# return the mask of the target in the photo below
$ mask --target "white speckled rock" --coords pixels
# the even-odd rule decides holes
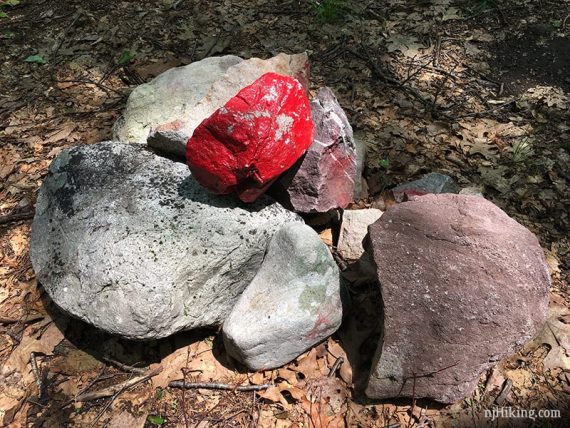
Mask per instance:
[[[138,86],[130,95],[124,113],[114,125],[114,139],[128,143],[138,143],[145,144],[151,128],[163,123],[172,121],[183,116],[190,109],[206,96],[214,83],[221,78],[230,67],[239,63],[243,60],[236,56],[229,55],[220,57],[211,57],[185,66],[173,68],[161,74],[148,83]]]
[[[340,296],[340,280],[338,268],[329,251],[314,230],[304,224],[292,223],[283,226],[271,240],[266,257],[258,273],[239,299],[223,326],[223,340],[228,353],[252,370],[269,369],[288,363],[313,345],[323,340],[337,330],[340,325],[342,317],[342,306]]]
[[[267,197],[262,197],[254,204],[243,205],[230,198],[211,195],[190,176],[186,165],[157,156],[142,146],[106,142],[62,151],[52,163],[39,193],[31,238],[31,260],[38,279],[54,302],[65,311],[103,330],[132,339],[152,339],[165,337],[181,330],[221,324],[242,292],[259,270],[269,241],[282,224],[302,220]]]
[[[197,102],[193,105],[188,104],[184,114],[161,123],[152,129],[148,139],[148,144],[156,149],[184,157],[186,144],[196,128],[201,122],[209,117],[218,109],[223,106],[243,88],[250,85],[264,74],[271,72],[295,78],[307,89],[309,77],[309,65],[308,58],[306,53],[290,55],[282,53],[276,56],[266,60],[255,58],[244,60],[228,68],[223,76],[217,76],[217,80],[213,83],[207,93]]]
[[[356,260],[360,258],[364,252],[363,241],[368,232],[368,226],[372,224],[380,218],[383,213],[380,209],[369,208],[371,209],[353,210],[345,210],[343,215],[338,245],[338,251],[346,260]]]

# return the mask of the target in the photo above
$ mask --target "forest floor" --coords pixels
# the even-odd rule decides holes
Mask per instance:
[[[0,1],[0,41],[4,58],[0,71],[0,367],[0,426],[182,426],[375,427],[489,426],[483,411],[497,404],[525,409],[561,409],[562,419],[501,419],[501,426],[568,426],[570,390],[570,0],[372,1],[165,0],[104,2],[92,0]],[[548,324],[535,340],[482,376],[479,387],[470,397],[450,406],[416,400],[367,401],[362,394],[363,366],[375,348],[374,307],[370,307],[377,285],[357,282],[351,285],[354,321],[342,327],[341,332],[281,369],[257,373],[238,372],[228,363],[214,331],[179,334],[161,341],[132,343],[105,334],[57,312],[34,276],[28,253],[31,222],[37,191],[52,159],[65,147],[112,139],[112,127],[133,88],[169,68],[220,54],[267,58],[281,52],[292,53],[308,51],[312,66],[312,91],[325,84],[334,89],[358,136],[369,145],[365,173],[369,196],[360,205],[385,205],[388,188],[431,172],[448,173],[463,187],[475,187],[539,237],[552,277],[551,302]],[[256,392],[171,388],[168,383],[174,379],[242,385],[274,383],[273,387]],[[331,370],[341,356],[345,361]]]

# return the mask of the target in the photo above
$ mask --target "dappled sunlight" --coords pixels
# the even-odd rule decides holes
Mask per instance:
[[[355,0],[292,1],[202,1],[156,0],[102,2],[21,0],[0,5],[4,57],[0,85],[0,366],[10,368],[0,373],[0,423],[81,426],[208,426],[383,426],[427,427],[486,421],[482,411],[496,405],[529,408],[558,408],[569,412],[570,298],[570,24],[568,2],[457,0],[360,2]],[[129,343],[61,314],[36,280],[29,256],[29,240],[38,190],[52,161],[64,148],[113,139],[113,126],[133,89],[171,68],[222,55],[268,58],[282,51],[289,54],[307,51],[311,63],[310,98],[323,86],[331,87],[354,130],[355,138],[367,145],[362,196],[348,209],[375,208],[385,210],[397,203],[392,189],[431,173],[443,174],[467,192],[481,193],[538,236],[552,278],[548,327],[518,352],[481,375],[477,389],[467,398],[449,406],[407,399],[372,402],[362,395],[371,362],[382,334],[380,290],[374,278],[363,278],[358,266],[349,264],[337,253],[338,220],[311,218],[339,264],[346,287],[345,313],[353,317],[334,335],[280,369],[249,372],[227,356],[216,330],[182,333],[156,341]],[[171,381],[222,384],[224,388],[205,389],[172,387]],[[103,398],[74,402],[78,395],[100,390],[114,393]],[[133,387],[127,383],[141,374],[141,367],[160,371]],[[239,393],[237,386],[255,387]]]

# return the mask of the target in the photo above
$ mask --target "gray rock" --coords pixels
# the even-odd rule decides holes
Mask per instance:
[[[340,298],[340,280],[338,268],[326,246],[314,230],[303,224],[292,223],[282,227],[271,240],[266,257],[258,273],[239,299],[223,326],[223,339],[227,352],[252,370],[273,368],[286,364],[315,344],[323,340],[337,330],[340,325],[342,316],[342,306]]]
[[[443,174],[431,172],[427,174],[420,179],[400,185],[392,189],[396,201],[401,202],[407,197],[422,196],[428,194],[453,193],[459,193],[460,188],[451,177]]]
[[[229,198],[213,196],[206,191],[190,176],[186,165],[156,156],[142,146],[107,142],[62,151],[52,163],[39,193],[31,238],[31,260],[38,278],[54,302],[65,311],[103,330],[132,339],[151,339],[164,337],[181,330],[221,324],[243,290],[251,281],[261,265],[268,242],[280,225],[300,219],[267,197],[246,206]]]
[[[354,141],[352,128],[344,112],[330,88],[326,87],[320,89],[316,96],[311,102],[311,111],[315,128],[314,141],[303,158],[277,181],[274,187],[275,195],[285,206],[290,207],[297,212],[304,213],[326,212],[331,209],[343,208],[353,201],[355,184],[357,173],[357,160],[356,145]]]
[[[339,240],[337,248],[339,253],[347,260],[356,260],[360,258],[364,252],[363,241],[368,232],[368,226],[372,224],[380,218],[383,213],[380,209],[368,208],[370,209],[352,210],[344,210],[340,231]]]
[[[307,88],[309,83],[309,65],[307,53],[290,55],[282,53],[276,56],[266,60],[255,58],[244,60],[228,68],[226,72],[215,81],[205,95],[194,105],[188,105],[183,115],[171,118],[167,123],[161,123],[152,129],[148,139],[149,145],[162,151],[172,153],[181,157],[185,156],[186,143],[193,133],[195,128],[204,120],[209,117],[217,110],[224,105],[242,89],[253,83],[264,74],[271,72],[295,78]]]
[[[463,188],[462,188],[459,193],[459,194],[466,195],[471,195],[475,196],[484,197],[483,193],[484,191],[483,187],[477,186],[471,186]]]
[[[115,124],[113,129],[114,139],[127,143],[137,143],[146,144],[147,138],[152,127],[183,117],[188,110],[193,107],[206,96],[214,83],[219,80],[230,67],[239,63],[243,60],[236,56],[229,55],[220,57],[211,57],[185,66],[173,68],[161,74],[148,83],[138,86],[129,96],[124,113]]]
[[[539,330],[546,319],[550,279],[542,250],[536,237],[492,203],[481,197],[464,195],[443,194],[418,197],[412,201],[399,204],[384,213],[380,220],[369,227],[371,248],[376,266],[383,300],[383,336],[377,350],[366,392],[369,397],[380,399],[405,396],[419,398],[425,397],[446,403],[455,402],[470,394],[476,387],[480,374],[504,357],[513,353]]]

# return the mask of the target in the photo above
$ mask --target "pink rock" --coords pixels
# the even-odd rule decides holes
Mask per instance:
[[[325,87],[319,90],[318,94],[311,102],[311,110],[313,121],[315,125],[315,135],[314,140],[303,160],[280,178],[274,188],[274,195],[280,202],[298,212],[307,213],[324,212],[336,208],[343,208],[353,201],[355,182],[357,178],[357,154],[352,129],[344,112],[330,88]]]
[[[311,117],[309,103],[303,87],[297,80],[274,73],[267,73],[242,90],[197,127],[186,146],[186,155],[187,163],[195,179],[206,188],[217,194],[228,194],[235,191],[243,202],[251,202],[261,195],[277,177],[293,165],[303,154],[311,144],[313,135],[313,123]]]
[[[381,306],[378,313],[383,322],[382,339],[378,345],[366,392],[370,398],[379,399],[398,397],[429,398],[450,404],[471,394],[476,387],[481,373],[494,365],[501,359],[512,354],[541,329],[546,319],[550,278],[542,249],[535,235],[496,206],[482,197],[450,194],[430,194],[396,205],[385,212],[379,220],[369,227],[370,243],[382,295]]]

